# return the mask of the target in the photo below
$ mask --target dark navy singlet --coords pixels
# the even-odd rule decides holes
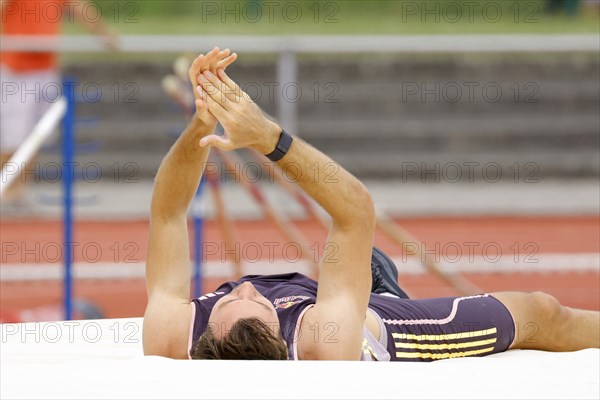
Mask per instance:
[[[315,281],[299,273],[288,273],[275,275],[250,275],[242,277],[238,282],[226,282],[213,292],[192,300],[195,307],[195,318],[193,325],[190,346],[195,343],[206,329],[211,311],[216,302],[223,296],[229,293],[237,286],[247,281],[251,282],[259,292],[273,304],[279,318],[281,332],[283,337],[288,345],[288,359],[295,359],[294,348],[296,326],[300,316],[307,306],[315,304],[316,300],[317,286]]]
[[[492,296],[486,294],[474,296],[412,300],[376,294],[370,294],[369,309],[380,323],[381,337],[376,339],[364,328],[365,337],[362,360],[422,361],[471,356],[482,356],[504,351],[511,345],[515,332],[513,319],[506,307]],[[219,299],[243,282],[250,281],[260,293],[274,305],[279,319],[282,335],[288,345],[288,359],[297,359],[295,352],[298,324],[306,308],[316,303],[317,282],[299,273],[290,273],[275,275],[248,275],[235,282],[227,282],[214,291],[193,300],[195,318],[191,327],[189,349],[194,344],[206,329],[212,308]]]

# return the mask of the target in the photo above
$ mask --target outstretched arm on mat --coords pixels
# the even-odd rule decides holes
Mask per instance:
[[[146,270],[148,302],[144,318],[143,345],[145,354],[166,356],[176,358],[187,358],[187,338],[191,314],[190,295],[190,264],[187,222],[187,211],[199,184],[209,152],[209,148],[198,146],[200,139],[212,133],[216,125],[216,120],[209,112],[204,103],[198,100],[196,115],[175,143],[159,167],[154,186],[151,207],[150,229]],[[198,57],[190,68],[190,78],[194,84],[198,74],[205,70],[226,66],[235,60],[235,55],[229,55],[229,51],[220,51],[215,49],[204,56]]]
[[[355,360],[360,359],[363,326],[367,309],[371,284],[370,262],[375,226],[375,212],[370,194],[362,183],[324,154],[295,137],[289,150],[277,164],[310,196],[324,208],[333,219],[325,248],[324,257],[321,263],[316,305],[307,312],[302,321],[300,340],[298,344],[299,356],[304,359]],[[220,69],[217,75],[206,71],[201,77],[199,94],[225,129],[226,136],[209,135],[200,140],[202,146],[214,145],[228,151],[248,146],[268,155],[274,150],[282,131],[278,125],[266,118],[255,103]],[[330,333],[332,326],[335,331],[335,340],[317,341],[312,339],[316,334],[322,337]],[[322,332],[314,332],[315,326]],[[331,169],[337,172],[332,177]]]

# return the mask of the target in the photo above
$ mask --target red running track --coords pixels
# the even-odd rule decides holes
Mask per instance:
[[[403,218],[395,220],[431,249],[443,249],[448,258],[461,249],[464,255],[471,251],[478,256],[485,244],[491,244],[505,255],[523,257],[529,254],[548,253],[600,253],[600,220],[598,216],[546,217],[453,217]],[[465,274],[467,278],[486,291],[518,290],[527,291],[543,290],[557,297],[563,304],[574,307],[600,310],[600,275],[597,270],[590,272],[520,272],[516,273],[484,272]],[[74,240],[76,244],[74,253],[76,262],[144,262],[147,249],[148,221],[123,222],[109,221],[96,222],[78,221],[75,227]],[[2,264],[39,264],[60,263],[60,247],[62,239],[62,227],[60,221],[0,222]],[[146,301],[145,282],[141,279],[123,280],[82,280],[75,283],[75,296],[90,300],[100,307],[107,318],[143,316]],[[5,283],[0,284],[0,311],[6,312],[37,307],[46,304],[60,304],[62,296],[60,281]],[[263,248],[262,258],[268,258],[267,242],[277,242],[282,245],[287,242],[272,224],[259,221],[238,221],[235,226],[241,248]],[[417,297],[451,296],[457,294],[453,289],[429,274],[401,275],[401,284]],[[297,221],[296,225],[301,229],[310,243],[324,243],[325,231],[312,221]],[[221,239],[220,228],[212,221],[206,221],[204,238],[207,243],[219,243]],[[379,231],[375,243],[391,255],[401,255],[400,249]],[[206,291],[214,290],[222,280],[205,279],[203,286]],[[217,254],[208,257],[210,262],[220,259]]]

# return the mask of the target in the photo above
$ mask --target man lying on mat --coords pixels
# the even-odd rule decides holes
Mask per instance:
[[[370,293],[372,278],[369,263],[373,257],[375,214],[372,198],[361,182],[340,167],[335,183],[318,181],[305,171],[320,169],[318,176],[327,176],[325,168],[334,161],[296,137],[291,136],[263,115],[259,107],[223,72],[236,56],[215,50],[194,60],[189,72],[196,98],[196,116],[179,138],[161,164],[156,179],[152,201],[147,270],[148,304],[144,318],[143,343],[145,354],[177,358],[216,359],[276,359],[425,361],[464,356],[482,356],[519,348],[555,351],[570,351],[600,346],[600,313],[563,307],[550,294],[503,292],[466,297],[412,300]],[[227,151],[249,146],[265,154],[281,168],[293,165],[287,172],[303,190],[321,205],[332,218],[318,283],[300,274],[244,277],[238,281],[224,283],[214,292],[190,301],[190,275],[188,246],[187,211],[198,186],[211,145]],[[223,137],[212,134],[218,120],[227,132]]]

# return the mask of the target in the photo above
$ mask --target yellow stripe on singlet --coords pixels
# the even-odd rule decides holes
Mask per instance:
[[[497,333],[497,329],[495,327],[490,329],[485,330],[473,331],[462,332],[454,334],[436,335],[420,335],[397,333],[392,333],[392,337],[395,339],[411,340],[420,341],[442,341],[458,339],[464,339],[495,334]]]
[[[440,344],[427,344],[413,343],[395,342],[395,347],[398,348],[419,349],[424,350],[446,350],[466,348],[487,345],[497,342],[497,338],[483,340],[467,342],[462,343]]]
[[[419,358],[442,359],[455,358],[472,356],[488,352],[492,352],[494,349],[494,347],[487,348],[462,352],[448,353],[422,353],[400,352],[396,352],[396,358]]]

